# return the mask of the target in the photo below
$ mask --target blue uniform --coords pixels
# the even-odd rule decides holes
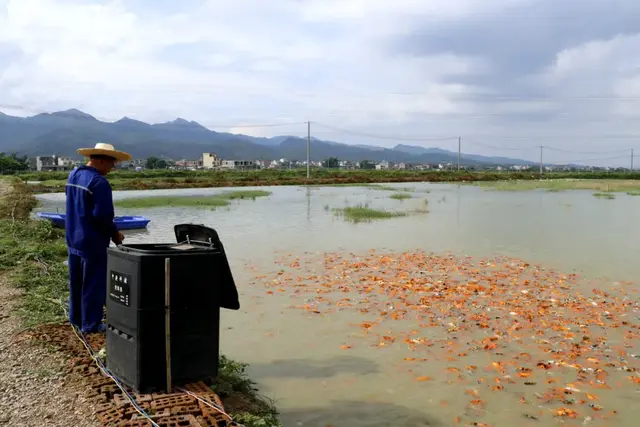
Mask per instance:
[[[66,187],[66,242],[68,247],[70,280],[69,285],[70,296],[69,301],[69,321],[86,332],[95,332],[101,324],[104,306],[106,302],[107,284],[107,251],[111,238],[116,235],[117,229],[114,222],[114,210],[111,185],[95,168],[87,166],[79,166],[71,172]]]

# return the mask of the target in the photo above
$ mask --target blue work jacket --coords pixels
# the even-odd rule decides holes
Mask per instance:
[[[83,257],[106,256],[106,250],[110,243],[111,238],[116,235],[117,229],[114,220],[114,210],[111,187],[106,178],[99,174],[96,169],[88,166],[79,166],[70,173],[65,190],[66,196],[66,217],[65,221],[66,241],[70,253]]]

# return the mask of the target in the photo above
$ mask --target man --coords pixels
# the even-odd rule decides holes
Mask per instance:
[[[94,148],[79,149],[78,153],[90,159],[87,164],[76,168],[70,173],[66,187],[66,220],[65,227],[69,258],[68,265],[70,279],[69,318],[70,323],[78,327],[85,333],[103,333],[106,328],[102,322],[103,308],[106,302],[107,284],[107,250],[111,240],[116,244],[122,243],[124,236],[117,229],[114,222],[114,210],[111,186],[105,177],[114,167],[118,161],[130,160],[131,156],[127,153],[115,150],[111,144],[97,143]]]

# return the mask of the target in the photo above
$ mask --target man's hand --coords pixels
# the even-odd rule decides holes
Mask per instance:
[[[117,232],[113,237],[112,239],[113,243],[117,245],[122,244],[123,241],[125,237],[121,232]]]

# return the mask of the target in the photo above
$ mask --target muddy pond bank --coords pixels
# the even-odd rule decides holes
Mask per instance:
[[[428,170],[424,171],[414,170],[359,170],[313,169],[308,179],[305,170],[288,170],[224,171],[186,171],[154,170],[137,172],[129,171],[116,171],[109,175],[114,190],[141,190],[265,186],[330,185],[344,185],[386,183],[408,183],[415,182],[454,183],[532,181],[583,180],[602,180],[606,181],[621,180],[635,181],[640,180],[640,173],[604,173],[560,172],[546,173],[541,176],[535,171],[482,171]],[[34,193],[48,193],[63,192],[68,172],[44,172],[18,175],[21,179],[29,183]]]

